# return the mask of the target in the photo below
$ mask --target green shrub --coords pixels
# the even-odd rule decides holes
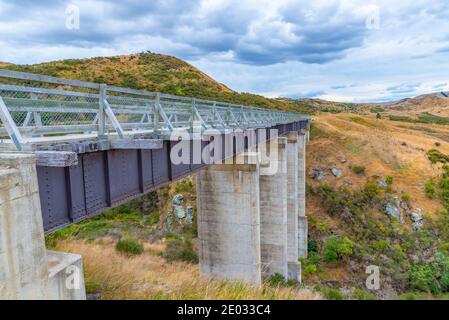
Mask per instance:
[[[305,266],[303,270],[304,274],[310,274],[317,273],[318,271],[318,266],[314,264],[309,264]]]
[[[370,109],[370,112],[373,113],[380,113],[385,111],[385,109],[380,107],[374,107]]]
[[[387,176],[385,180],[386,184],[390,186],[393,184],[394,179],[395,178],[391,176]]]
[[[326,299],[333,300],[344,300],[345,298],[343,294],[340,290],[332,288],[323,288],[321,291],[321,292]]]
[[[366,170],[365,166],[359,165],[355,165],[351,167],[352,171],[355,173],[361,175],[359,174],[364,174]]]
[[[364,197],[368,200],[373,199],[380,194],[381,190],[379,186],[373,181],[369,181],[371,182],[368,182],[364,185],[362,193]]]
[[[351,298],[357,300],[376,300],[378,299],[377,296],[372,293],[365,290],[360,289],[356,289],[352,295]]]
[[[429,181],[425,183],[424,187],[425,189],[425,193],[428,198],[434,198],[436,193],[436,190],[434,185],[432,181]]]
[[[408,204],[410,204],[411,197],[408,193],[405,193],[401,194],[401,197],[402,201]]]
[[[188,262],[197,263],[198,261],[198,256],[194,248],[192,241],[188,239],[176,238],[172,238],[167,240],[166,247],[165,252],[164,250],[163,257],[168,261],[184,261]]]
[[[133,239],[121,239],[119,240],[118,240],[115,246],[115,249],[119,252],[124,253],[130,255],[139,255],[143,253],[144,249],[142,245],[140,243]]]
[[[439,150],[435,149],[431,149],[427,152],[427,156],[430,161],[434,164],[438,163],[442,163],[444,164],[449,162],[449,156],[442,153]]]
[[[438,124],[445,125],[449,124],[449,118],[445,117],[443,117],[431,114],[427,112],[422,112],[418,117],[418,121],[422,123],[433,123]]]
[[[193,183],[190,179],[186,179],[184,180],[183,180],[176,182],[175,189],[176,193],[191,192],[193,189]]]
[[[329,214],[333,215],[339,213],[347,206],[349,194],[346,189],[342,189],[337,191],[331,186],[326,184],[322,184],[316,188],[315,193],[320,196],[321,204],[326,210]]]
[[[429,264],[418,264],[412,267],[410,274],[410,284],[412,289],[428,292],[435,294],[439,294],[445,292],[449,292],[449,257],[444,255],[441,253],[437,253],[433,262]]]
[[[360,117],[351,117],[351,119],[350,117],[351,121],[356,123],[365,125],[369,124],[366,120]]]
[[[275,274],[269,277],[268,282],[271,286],[284,286],[288,283],[287,282],[283,275],[279,273],[275,273]]]
[[[419,296],[415,293],[413,292],[408,292],[401,294],[399,297],[400,300],[420,300]]]
[[[326,241],[324,246],[323,257],[326,262],[334,263],[345,260],[352,255],[354,243],[347,237],[331,236]]]
[[[316,252],[318,247],[318,245],[316,241],[314,240],[309,240],[307,244],[308,252]]]

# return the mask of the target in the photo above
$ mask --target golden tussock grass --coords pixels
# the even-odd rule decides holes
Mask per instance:
[[[59,243],[57,249],[63,251],[81,254],[83,258],[86,287],[89,292],[100,292],[103,299],[237,299],[320,299],[320,295],[312,290],[289,287],[283,287],[271,286],[265,283],[260,289],[252,285],[234,281],[212,280],[200,277],[198,266],[194,264],[179,262],[167,262],[159,255],[164,249],[164,243],[145,244],[145,251],[141,256],[128,257],[115,251],[113,239],[100,239],[93,242],[67,240]]]
[[[366,182],[369,177],[377,176],[384,178],[389,175],[394,177],[393,187],[398,197],[402,193],[410,194],[412,201],[412,206],[422,208],[427,215],[432,216],[442,207],[437,199],[428,199],[425,194],[424,189],[425,182],[440,175],[440,170],[427,159],[426,151],[435,147],[435,142],[441,143],[438,149],[444,153],[449,153],[449,143],[422,128],[427,128],[443,135],[447,133],[447,126],[406,124],[385,119],[376,120],[374,115],[356,115],[362,121],[353,122],[354,114],[323,114],[316,118],[314,124],[320,133],[319,137],[311,140],[308,146],[307,160],[309,169],[316,166],[328,168],[334,164],[343,169],[343,179],[334,179],[330,174],[321,182],[342,185],[346,179],[351,179],[353,188],[359,188]],[[362,165],[366,167],[366,175],[355,175],[350,168],[351,165]],[[343,165],[336,158],[338,156],[343,156],[349,161]],[[308,177],[308,183],[312,185],[317,182]]]

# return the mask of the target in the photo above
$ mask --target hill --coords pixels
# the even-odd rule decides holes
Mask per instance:
[[[421,95],[416,97],[403,99],[399,101],[388,103],[377,104],[373,104],[374,107],[378,107],[394,111],[402,111],[406,112],[410,114],[416,114],[424,112],[433,113],[437,113],[445,116],[449,116],[449,98],[444,96],[441,92]]]
[[[3,65],[6,69],[54,76],[77,80],[89,81],[151,91],[156,91],[176,95],[218,100],[232,103],[277,109],[296,111],[302,111],[300,107],[293,104],[249,93],[237,93],[226,86],[216,81],[206,74],[189,64],[175,57],[154,53],[146,52],[126,56],[100,57],[85,59],[73,59],[50,62],[32,65]]]

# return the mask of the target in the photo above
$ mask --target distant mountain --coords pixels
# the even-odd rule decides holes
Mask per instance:
[[[449,99],[446,93],[439,92],[437,93],[432,93],[404,99],[394,102],[374,104],[371,104],[371,106],[378,107],[394,111],[401,111],[411,113],[419,113],[426,112],[436,114],[449,115]]]
[[[5,62],[0,61],[0,67],[8,66],[9,65],[13,65],[11,63]]]

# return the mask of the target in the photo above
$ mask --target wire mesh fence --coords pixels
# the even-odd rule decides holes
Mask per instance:
[[[0,139],[11,138],[17,146],[29,138],[58,135],[96,133],[99,137],[116,131],[120,135],[139,132],[171,131],[176,129],[192,127],[193,122],[199,122],[203,128],[229,128],[258,126],[296,121],[306,116],[300,114],[227,104],[227,103],[177,96],[117,87],[6,70],[0,70]]]

